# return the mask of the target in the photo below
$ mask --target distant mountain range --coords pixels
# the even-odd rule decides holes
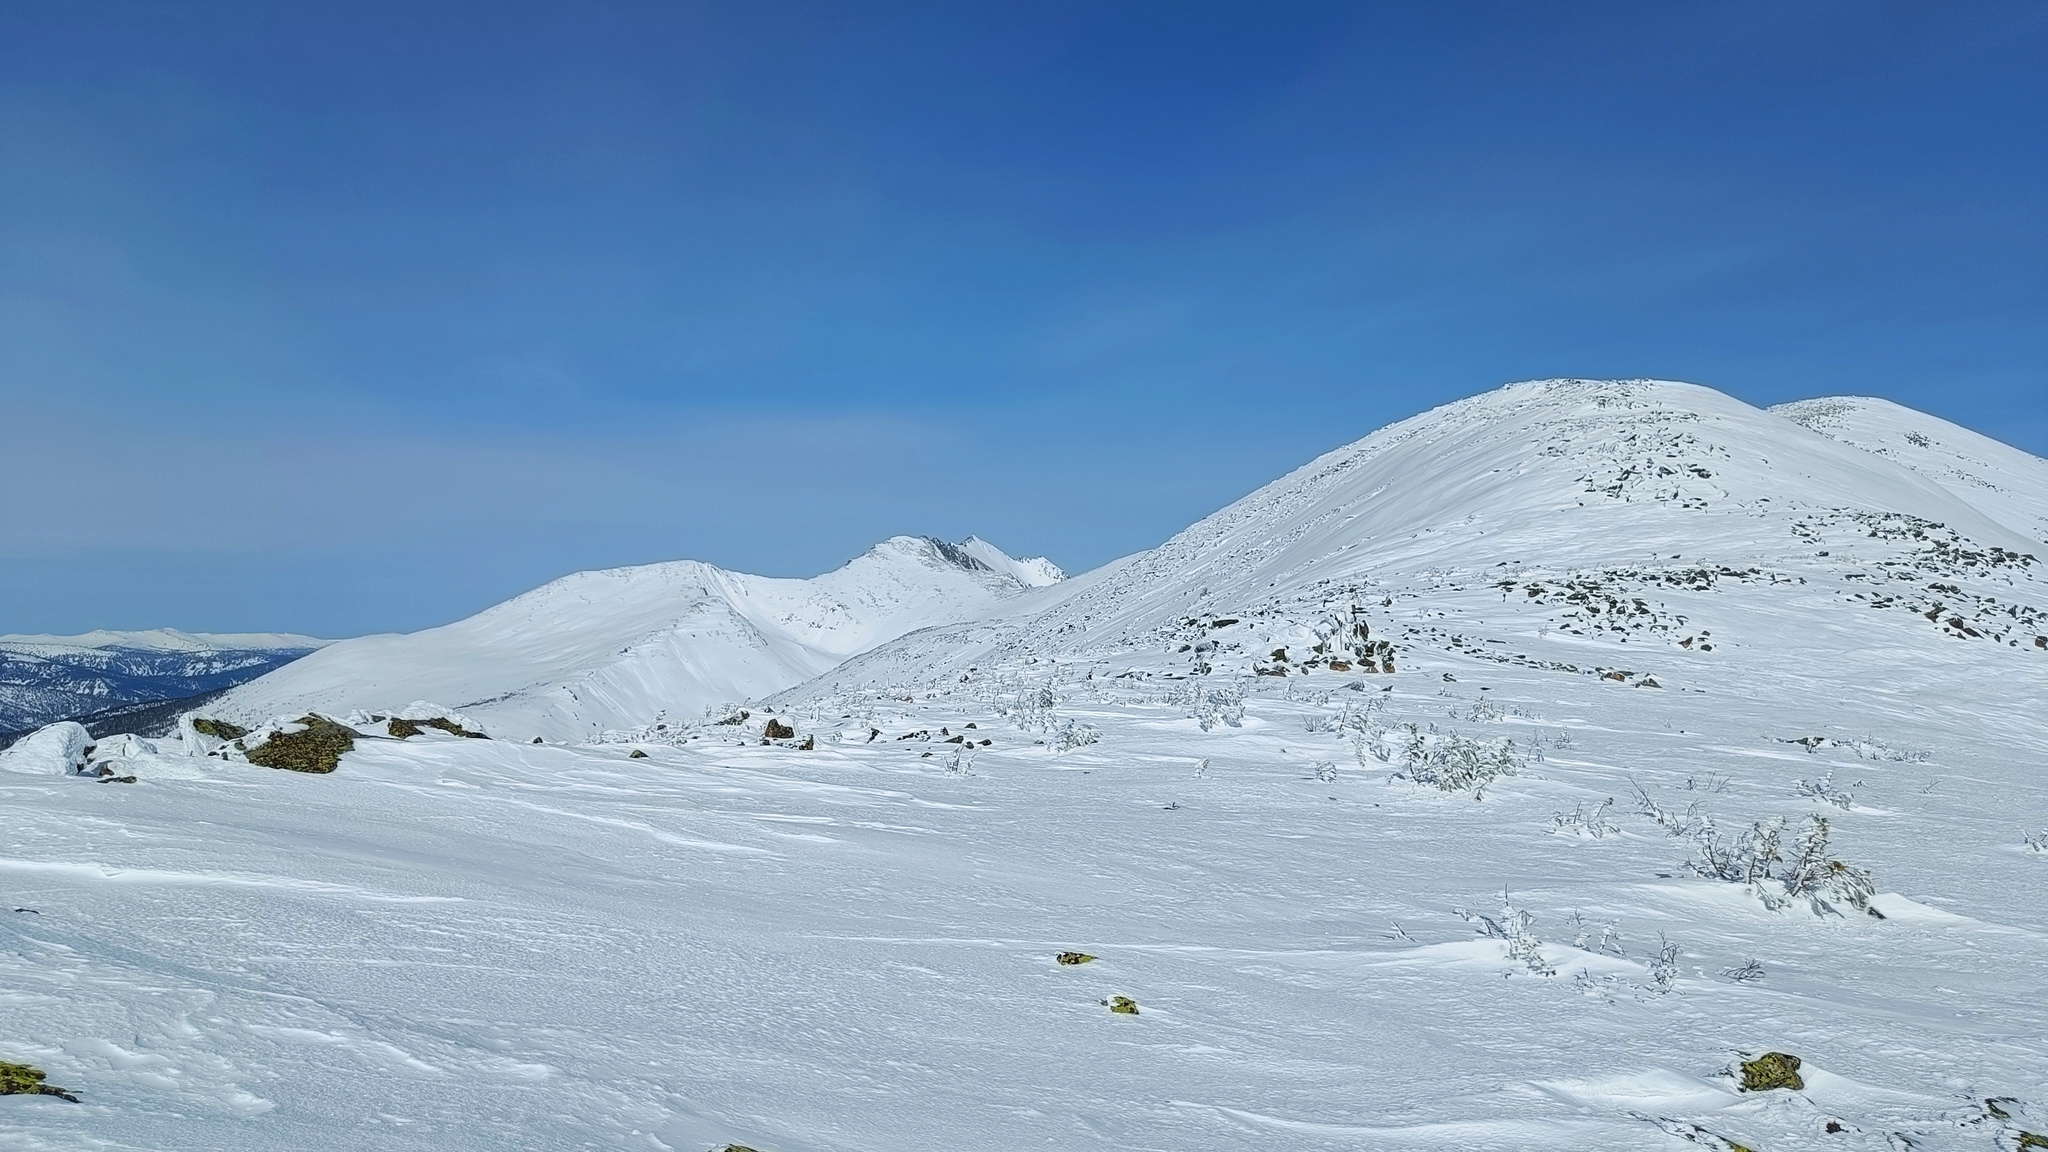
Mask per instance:
[[[323,646],[327,641],[291,634],[197,634],[163,629],[131,632],[97,631],[77,636],[0,635],[0,747],[17,735],[56,720],[95,718],[111,712],[134,730],[158,719],[129,711],[176,701],[196,701],[274,670]]]

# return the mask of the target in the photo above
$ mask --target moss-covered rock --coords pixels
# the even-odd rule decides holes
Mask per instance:
[[[1798,1056],[1777,1052],[1768,1052],[1751,1060],[1743,1061],[1739,1064],[1741,1075],[1741,1089],[1746,1092],[1786,1089],[1796,1091],[1803,1090],[1804,1084],[1799,1072],[1802,1062]]]
[[[434,717],[421,720],[393,718],[388,721],[387,730],[391,736],[402,740],[418,734],[426,728],[432,728],[465,738],[489,739],[483,732],[465,729],[458,723],[446,717]]]
[[[320,716],[308,715],[295,722],[302,727],[300,731],[274,733],[261,745],[247,753],[247,759],[251,764],[298,772],[321,774],[333,772],[344,754],[353,749],[356,733],[353,729]]]
[[[1135,1015],[1139,1014],[1139,1008],[1136,1002],[1129,997],[1118,995],[1110,998],[1108,1002],[1111,1013]]]
[[[648,754],[644,751],[639,749],[634,749],[629,754],[629,759],[644,759],[648,758]]]
[[[780,739],[793,739],[796,733],[793,727],[781,723],[777,718],[770,718],[765,725],[763,735],[765,739],[773,740]]]
[[[247,735],[248,729],[226,721],[203,717],[193,719],[192,727],[195,732],[218,739],[232,741]]]
[[[75,1103],[80,1101],[66,1089],[45,1083],[46,1075],[42,1070],[29,1065],[0,1061],[0,1095],[50,1095]]]
[[[1085,964],[1096,959],[1093,955],[1077,951],[1064,951],[1055,956],[1058,964],[1070,966]]]

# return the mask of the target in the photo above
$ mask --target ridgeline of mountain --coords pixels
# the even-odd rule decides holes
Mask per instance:
[[[1004,600],[1061,580],[1061,572],[1044,559],[1014,560],[978,538],[957,545],[931,538],[900,536],[883,542],[839,569],[811,579],[770,578],[731,572],[693,560],[573,574],[451,625],[407,635],[373,636],[339,642],[298,663],[231,691],[212,708],[219,715],[252,722],[307,710],[399,709],[419,700],[453,708],[496,731],[521,738],[584,739],[611,728],[697,717],[706,707],[765,696],[816,676],[857,653],[911,631],[977,617]]]

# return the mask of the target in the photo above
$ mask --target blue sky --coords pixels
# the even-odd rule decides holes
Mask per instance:
[[[1516,378],[1651,375],[1707,383],[1759,404],[1839,392],[1887,396],[2048,455],[2048,7],[2038,3],[971,5],[0,2],[0,632],[160,626],[347,634],[439,624],[574,569],[690,556],[766,574],[812,575],[895,533],[975,534],[1078,570],[1149,545],[1290,467],[1391,420]]]

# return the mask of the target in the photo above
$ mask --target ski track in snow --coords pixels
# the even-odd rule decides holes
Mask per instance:
[[[0,1059],[29,1061],[81,1096],[0,1098],[0,1149],[2010,1149],[2019,1132],[2048,1130],[2048,652],[1870,599],[2048,606],[2013,499],[1978,511],[1953,491],[1853,445],[1707,393],[1626,384],[1522,386],[1424,416],[1338,451],[1213,517],[1153,553],[1003,600],[985,618],[897,638],[808,684],[750,705],[743,725],[667,721],[590,742],[524,743],[513,711],[488,740],[364,739],[328,777],[183,756],[178,742],[121,748],[133,785],[104,785],[0,754]],[[1635,790],[1728,836],[1759,819],[1830,820],[1832,853],[1872,873],[1883,917],[1816,914],[1683,867],[1697,848],[1638,811]],[[1395,778],[1411,724],[1481,744],[1513,739],[1518,768],[1473,796]],[[1310,653],[1332,616],[1368,620],[1398,670],[1334,671]],[[1805,1089],[1742,1093],[1728,1070],[1745,1054],[1800,1056]],[[1460,911],[1533,914],[1528,957]],[[1656,477],[1662,451],[1715,474]],[[1626,439],[1657,445],[1644,488]]]

